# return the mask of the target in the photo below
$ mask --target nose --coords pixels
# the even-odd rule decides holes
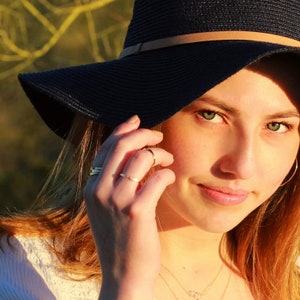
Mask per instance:
[[[226,150],[224,154],[219,161],[218,167],[223,176],[233,179],[248,179],[254,176],[257,166],[257,159],[259,154],[258,147],[258,143],[255,138],[245,134],[240,134],[232,139],[227,137],[227,143],[226,141],[223,149]]]

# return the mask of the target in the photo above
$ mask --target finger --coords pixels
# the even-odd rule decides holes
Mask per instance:
[[[130,206],[128,210],[129,215],[134,218],[143,218],[144,220],[148,219],[149,221],[155,219],[155,212],[157,204],[160,198],[167,186],[175,182],[175,174],[172,170],[164,168],[166,169],[161,169],[154,172],[147,181],[140,189],[137,194],[136,200]]]
[[[152,167],[160,165],[161,166],[167,166],[173,163],[173,155],[165,150],[161,148],[145,148],[135,152],[128,161],[121,174],[121,178],[119,178],[118,184],[118,188],[122,188],[124,185],[128,185],[128,180],[136,184],[129,184],[133,191],[137,187],[139,182],[143,179]],[[122,176],[123,173],[126,176]]]
[[[147,145],[155,145],[162,141],[162,133],[157,131],[146,129],[137,129],[140,123],[140,119],[136,116],[117,127],[110,137],[107,139],[101,147],[99,152],[95,158],[93,162],[93,166],[101,166],[106,167],[106,163],[111,160],[111,158],[115,157],[117,164],[111,166],[111,169],[116,168],[118,164],[120,170],[123,167],[121,163],[125,164],[127,158],[129,158],[132,153],[138,149],[142,148]]]
[[[134,130],[137,129],[140,123],[140,120],[137,115],[135,115],[125,122],[121,124],[117,127],[115,129],[112,133],[101,146],[99,151],[93,161],[89,179],[88,178],[88,183],[93,182],[94,184],[97,179],[97,182],[101,179],[103,171],[105,167],[105,158],[110,155],[110,154],[113,150],[114,145],[119,138],[120,135],[125,134]],[[101,169],[101,172],[93,171],[96,169]]]
[[[121,124],[114,134],[110,137],[105,146],[105,153],[101,148],[96,160],[94,160],[94,164],[100,164],[97,166],[103,166],[103,172],[94,180],[90,179],[94,184],[90,186],[91,192],[94,198],[100,199],[102,203],[107,203],[114,189],[115,182],[119,179],[119,175],[122,171],[126,163],[132,154],[138,149],[148,145],[153,145],[160,143],[162,139],[162,133],[148,129],[134,129],[139,123],[139,119],[136,124]],[[131,197],[135,195],[130,194]]]
[[[130,132],[137,129],[140,124],[140,119],[135,115],[125,122],[121,124],[117,127],[115,129],[112,133],[101,146],[100,150],[96,156],[93,162],[93,166],[103,166],[104,164],[105,157],[111,152],[112,148],[116,142],[120,137],[121,136]]]
[[[124,169],[123,173],[121,173],[118,182],[115,186],[113,196],[111,200],[111,204],[119,210],[122,210],[129,205],[134,202],[136,197],[136,193],[141,186],[140,182],[146,176],[153,164],[153,158],[147,150],[143,149],[144,150],[137,151],[131,158]],[[173,163],[173,155],[164,150],[160,148],[153,149],[153,153],[155,153],[155,165],[167,166]]]
[[[125,134],[137,129],[140,123],[139,117],[135,115],[125,122],[121,124],[117,127],[115,129],[112,133],[104,142],[101,146],[100,149],[94,159],[92,165],[92,170],[95,168],[101,168],[101,173],[92,175],[91,172],[84,189],[84,194],[86,199],[97,197],[97,183],[101,180],[105,166],[105,157],[110,156],[113,151],[114,146],[116,142],[122,134]]]
[[[112,188],[118,180],[120,173],[124,173],[123,170],[125,166],[135,152],[144,147],[150,145],[155,145],[161,142],[162,138],[162,133],[148,129],[141,128],[131,132],[119,138],[111,148],[104,160],[104,165],[105,167],[102,178],[103,181],[106,186]]]

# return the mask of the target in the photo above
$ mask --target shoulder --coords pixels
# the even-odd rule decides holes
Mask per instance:
[[[1,244],[2,249],[0,252],[0,299],[55,299],[54,294],[53,296],[43,280],[36,271],[27,257],[27,253],[19,241],[15,238],[11,238],[9,244],[6,240],[6,237],[2,237]]]
[[[46,241],[40,238],[18,236],[11,239],[11,248],[6,241],[1,240],[1,245],[4,251],[0,251],[0,299],[57,299],[61,300],[68,299],[97,299],[100,287],[92,281],[81,282],[77,281],[73,281],[65,278],[64,273],[59,272],[56,268],[57,257],[49,251]],[[15,295],[8,297],[5,295]]]

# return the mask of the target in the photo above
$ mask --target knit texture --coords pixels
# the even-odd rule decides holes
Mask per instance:
[[[236,1],[226,0],[203,1],[195,0],[174,0],[170,1],[162,0],[137,0],[135,7],[132,21],[129,28],[124,47],[127,47],[139,43],[167,37],[190,33],[202,32],[240,30],[272,33],[300,40],[299,20],[300,18],[300,0],[234,0]]]
[[[1,244],[4,250],[0,252],[0,300],[10,300],[14,299],[23,300],[97,300],[98,298],[100,287],[97,283],[92,280],[84,281],[75,281],[67,279],[64,274],[59,272],[55,267],[57,260],[55,256],[49,252],[45,242],[41,239],[37,238],[20,237],[12,239],[12,247],[11,249],[3,238]]]

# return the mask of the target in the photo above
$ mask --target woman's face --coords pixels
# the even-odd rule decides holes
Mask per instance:
[[[165,136],[161,146],[173,154],[175,160],[171,168],[176,173],[176,182],[167,188],[160,201],[159,206],[164,207],[165,214],[170,222],[181,222],[188,224],[193,224],[209,232],[227,232],[243,220],[247,215],[270,197],[277,189],[293,166],[299,148],[299,116],[298,111],[292,101],[290,92],[264,72],[258,68],[244,69],[215,87],[165,122],[161,128]],[[284,76],[288,83],[289,78]]]

